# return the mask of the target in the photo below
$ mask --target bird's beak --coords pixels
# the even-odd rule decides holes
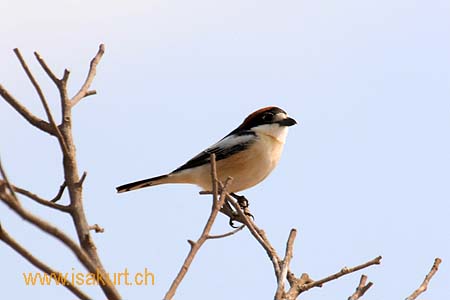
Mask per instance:
[[[297,124],[297,122],[292,118],[288,117],[278,122],[280,126],[291,126]]]

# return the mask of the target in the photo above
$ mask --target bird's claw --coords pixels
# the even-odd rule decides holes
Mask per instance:
[[[247,210],[249,209],[244,209],[243,211],[245,216],[250,217],[251,217],[253,221],[255,220],[254,216]],[[232,217],[230,217],[229,221],[229,225],[233,228],[237,228],[240,226],[234,226],[234,222],[236,219]]]
[[[255,220],[254,216],[250,213],[249,208],[249,202],[246,198],[245,196],[238,195],[234,193],[231,193],[231,196],[236,199],[240,207],[245,215],[252,218],[252,220]],[[237,228],[233,226],[233,220],[231,217],[230,220],[229,224],[234,228]]]
[[[231,194],[237,201],[240,207],[244,210],[249,207],[249,202],[246,198],[245,196],[241,196],[234,193],[231,193]]]
[[[238,226],[234,226],[234,221],[233,223],[234,219],[230,217],[229,224],[232,228],[238,228]]]
[[[240,207],[244,213],[245,215],[251,217],[254,221],[254,216],[250,213],[249,208],[249,202],[246,198],[245,196],[240,196],[235,194],[232,196],[235,196],[237,200]]]
[[[254,216],[246,209],[244,209],[244,214],[249,217],[251,217],[253,221],[255,220]]]
[[[243,198],[238,199],[238,203],[242,209],[244,209],[248,208],[249,204],[248,200],[244,197],[242,196]]]

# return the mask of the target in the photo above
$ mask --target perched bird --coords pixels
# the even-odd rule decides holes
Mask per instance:
[[[276,166],[280,158],[288,131],[288,127],[297,123],[294,119],[289,117],[285,111],[277,107],[270,106],[260,109],[249,115],[242,124],[222,139],[170,173],[163,175],[122,185],[116,188],[118,193],[129,191],[151,186],[170,183],[185,183],[198,185],[205,191],[211,191],[210,158],[210,154],[215,152],[218,179],[223,182],[230,176],[234,179],[227,189],[230,193],[238,192],[254,186],[266,178]]]

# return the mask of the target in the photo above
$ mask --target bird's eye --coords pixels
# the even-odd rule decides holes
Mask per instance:
[[[263,114],[262,119],[267,122],[269,122],[273,120],[274,116],[274,114],[270,112],[267,112]]]

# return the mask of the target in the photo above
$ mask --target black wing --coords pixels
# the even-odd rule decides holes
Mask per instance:
[[[231,139],[230,135],[228,135],[217,143],[209,148],[203,151],[193,158],[172,172],[175,173],[183,170],[200,166],[205,164],[209,164],[210,160],[210,155],[215,152],[217,161],[224,159],[238,152],[246,149],[257,140],[255,138],[255,133],[250,131],[246,131],[236,136],[233,137],[237,138],[242,137],[242,141],[234,145],[230,145],[227,139]]]

